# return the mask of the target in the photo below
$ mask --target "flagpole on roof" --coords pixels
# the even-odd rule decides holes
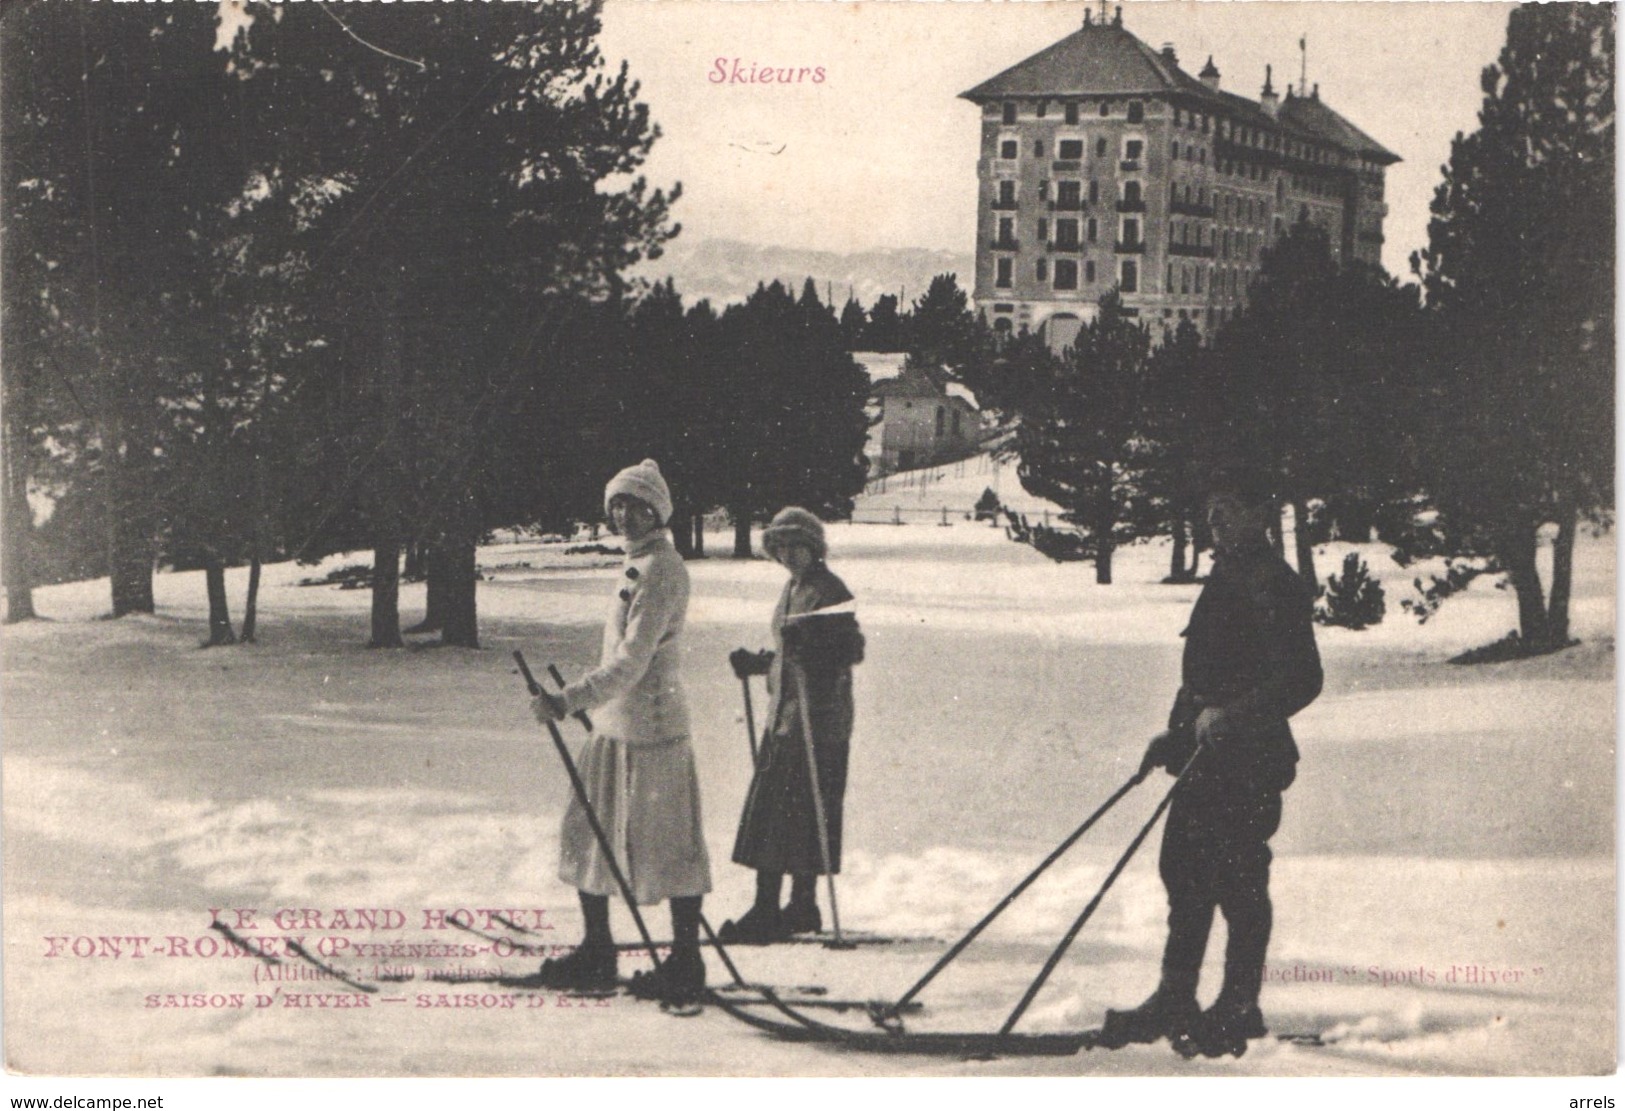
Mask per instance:
[[[1306,69],[1307,63],[1307,37],[1305,33],[1300,39],[1301,64],[1299,94],[1300,98],[1307,95]]]

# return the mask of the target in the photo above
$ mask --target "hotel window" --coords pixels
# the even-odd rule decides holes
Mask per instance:
[[[1139,241],[1139,221],[1135,219],[1125,219],[1122,224],[1122,241],[1127,246],[1137,245]]]
[[[1044,153],[1044,146],[1042,141],[1036,141],[1034,144],[1034,158],[1042,158]]]
[[[1014,219],[1009,217],[1001,217],[998,222],[998,243],[1011,243],[1014,238]]]
[[[1138,291],[1138,269],[1136,260],[1128,259],[1121,262],[1120,279],[1120,288],[1123,293],[1134,293]]]
[[[1179,145],[1177,141],[1173,141],[1170,146],[1170,155],[1173,160],[1177,160],[1179,156]]]
[[[1179,126],[1182,119],[1182,110],[1176,106],[1173,112],[1173,122],[1174,126]]]
[[[1100,106],[1099,115],[1104,118],[1110,116],[1110,107],[1109,102],[1103,101]]]
[[[1016,116],[1017,108],[1015,102],[1005,102],[1003,105],[1003,122],[1007,124],[1012,124],[1016,122]]]
[[[1077,289],[1078,270],[1076,261],[1069,259],[1056,259],[1054,287],[1059,290],[1073,290]]]
[[[1142,202],[1140,182],[1132,180],[1123,183],[1123,200],[1129,204],[1136,204]]]
[[[1075,102],[1068,102],[1064,107],[1064,119],[1067,124],[1076,124],[1078,121],[1078,104]]]
[[[1188,294],[1191,292],[1191,274],[1189,266],[1183,266],[1180,271],[1180,294]]]
[[[1047,115],[1047,101],[1043,100],[1038,100],[1036,108],[1036,116],[1039,118],[1045,118]]]
[[[1197,267],[1194,274],[1194,293],[1199,294],[1203,293],[1203,268]]]
[[[1088,284],[1093,284],[1095,280],[1095,264],[1093,260],[1088,260],[1085,264],[1085,279]]]
[[[1143,103],[1139,101],[1129,101],[1127,108],[1127,120],[1131,123],[1135,123],[1142,122],[1144,117]]]
[[[1171,294],[1174,289],[1173,267],[1170,263],[1167,267],[1164,289],[1164,292]]]
[[[1042,218],[1038,220],[1037,238],[1040,243],[1048,240],[1048,219]]]
[[[1089,184],[1089,203],[1098,203],[1099,197],[1098,181],[1092,178]]]
[[[998,199],[1000,204],[1014,204],[1016,200],[1016,182],[1012,180],[1002,180],[998,181],[999,191]]]
[[[1057,183],[1057,206],[1064,210],[1073,210],[1081,207],[1081,182],[1074,180],[1062,180]]]
[[[1000,158],[1008,160],[1018,159],[1019,155],[1018,151],[1019,147],[1018,141],[1014,139],[1007,139],[1000,142]]]
[[[1124,158],[1131,161],[1141,159],[1144,145],[1142,140],[1134,139],[1130,139],[1125,142],[1124,153]]]
[[[1048,199],[1049,193],[1049,179],[1041,179],[1039,183],[1038,196],[1040,200],[1044,200]]]
[[[1079,139],[1061,139],[1058,145],[1058,158],[1062,160],[1080,160],[1083,156],[1083,141]]]
[[[1075,219],[1057,219],[1055,227],[1056,239],[1056,246],[1061,249],[1076,249],[1079,244],[1079,222]]]
[[[1001,288],[1009,288],[1012,284],[1012,260],[1006,256],[996,259],[996,287]]]
[[[1035,276],[1037,281],[1042,282],[1047,280],[1047,259],[1037,259],[1035,266]]]
[[[1093,243],[1097,241],[1097,221],[1093,218],[1089,218],[1087,226],[1087,238],[1088,242]]]

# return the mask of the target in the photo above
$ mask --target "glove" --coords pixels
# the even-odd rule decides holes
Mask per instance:
[[[1199,746],[1215,749],[1220,749],[1230,738],[1234,726],[1233,715],[1226,712],[1223,708],[1210,706],[1203,708],[1194,723],[1195,738]]]
[[[566,706],[562,699],[554,696],[545,691],[541,691],[531,701],[533,713],[539,723],[546,724],[563,720],[566,715]]]
[[[1171,768],[1174,746],[1172,732],[1164,731],[1157,734],[1151,741],[1147,748],[1139,769],[1139,776],[1147,775],[1155,768]]]
[[[754,675],[765,675],[770,672],[774,655],[771,651],[753,652],[741,647],[729,654],[729,662],[736,676],[742,680]]]

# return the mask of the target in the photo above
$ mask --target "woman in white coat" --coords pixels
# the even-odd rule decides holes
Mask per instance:
[[[559,720],[580,710],[594,710],[594,730],[577,761],[590,800],[637,902],[646,905],[670,899],[674,946],[659,972],[639,979],[639,992],[679,1003],[697,998],[704,988],[705,970],[697,942],[702,897],[711,887],[709,861],[702,835],[699,790],[689,732],[689,713],[679,674],[680,644],[689,594],[689,576],[664,527],[672,509],[671,496],[656,462],[648,460],[617,473],[605,489],[606,512],[626,542],[626,561],[605,630],[599,666],[555,695],[545,692],[534,701],[537,718]],[[616,975],[616,952],[609,924],[609,900],[619,889],[579,798],[572,798],[561,828],[560,878],[578,889],[586,927],[582,944],[567,956],[545,962],[539,976],[548,987],[575,988],[613,985]]]

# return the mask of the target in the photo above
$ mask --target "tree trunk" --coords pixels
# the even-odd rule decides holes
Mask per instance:
[[[218,555],[211,551],[205,557],[204,563],[206,587],[209,609],[209,635],[205,647],[235,644],[237,640],[232,627],[226,590],[223,564]]]
[[[1318,591],[1319,583],[1314,561],[1314,549],[1309,530],[1306,504],[1306,500],[1300,497],[1291,502],[1294,518],[1295,553],[1299,575],[1312,593]]]
[[[697,513],[693,515],[693,538],[692,549],[696,558],[703,558],[705,554],[705,529],[704,514]]]
[[[245,606],[245,614],[241,638],[242,643],[255,643],[257,631],[257,600],[260,584],[262,565],[260,557],[256,554],[250,558],[249,576]]]
[[[734,508],[731,512],[734,525],[734,546],[733,557],[739,559],[746,559],[752,557],[751,538],[751,515],[748,510]]]
[[[441,556],[437,563],[445,581],[443,597],[441,645],[479,649],[477,611],[477,566],[475,538],[469,534],[448,536],[440,548]]]
[[[1501,546],[1502,559],[1517,596],[1520,626],[1519,635],[1526,649],[1533,651],[1546,647],[1550,640],[1546,609],[1536,565],[1536,532],[1531,526],[1516,534],[1505,537]]]
[[[418,581],[426,578],[427,545],[420,541],[415,539],[408,542],[405,551],[405,565],[402,577],[410,581]]]
[[[1109,500],[1103,500],[1101,505],[1097,506],[1094,530],[1097,553],[1095,561],[1097,585],[1108,585],[1112,584],[1112,560],[1114,552],[1113,530],[1115,522],[1115,508]]]
[[[418,623],[405,631],[414,634],[440,631],[444,628],[445,618],[447,582],[447,562],[440,542],[432,545],[425,545],[419,557],[419,564],[425,585],[425,617]]]
[[[153,590],[153,556],[144,465],[150,462],[150,450],[144,450],[145,437],[124,435],[131,422],[116,420],[109,422],[103,453],[107,499],[108,561],[111,586],[112,614],[115,618],[131,613],[153,613],[155,609]]]
[[[691,516],[680,508],[675,510],[667,524],[675,547],[679,555],[686,560],[692,558],[692,537],[693,529]]]
[[[1186,526],[1183,513],[1177,513],[1173,521],[1172,548],[1170,561],[1169,580],[1175,582],[1184,581],[1186,574],[1185,566],[1188,542]]]
[[[1567,645],[1570,639],[1569,616],[1569,605],[1572,592],[1573,560],[1578,514],[1572,507],[1565,507],[1561,512],[1558,531],[1554,544],[1552,581],[1548,609],[1547,631],[1550,642],[1555,648]]]
[[[1200,556],[1203,549],[1198,544],[1192,544],[1191,557],[1189,576],[1190,581],[1194,582],[1199,576],[1199,568]]]
[[[0,361],[0,372],[5,378],[3,395],[4,440],[0,447],[5,480],[0,490],[3,507],[0,512],[0,567],[4,575],[7,605],[5,622],[14,623],[36,618],[31,589],[34,575],[32,514],[27,499],[28,406],[27,360],[8,352],[6,358]]]
[[[379,542],[374,551],[371,597],[371,631],[370,648],[397,648],[403,646],[398,611],[400,548],[399,541],[391,539]]]

